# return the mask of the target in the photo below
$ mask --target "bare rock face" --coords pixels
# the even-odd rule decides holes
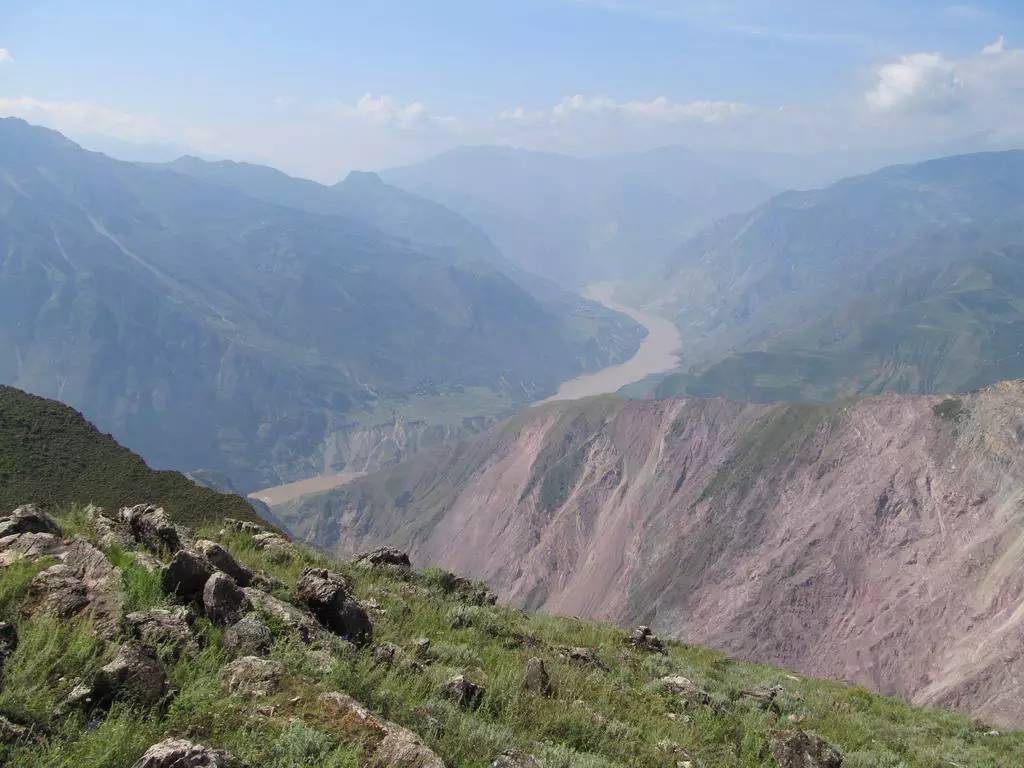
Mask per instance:
[[[411,570],[411,562],[407,553],[394,547],[383,546],[360,555],[353,561],[357,565],[368,567],[389,567],[401,570]]]
[[[246,698],[261,698],[269,695],[278,689],[285,669],[279,662],[260,658],[253,656],[245,656],[237,659],[227,665],[224,669],[226,689],[231,693]]]
[[[241,617],[238,621],[227,628],[222,637],[222,646],[233,656],[263,656],[269,653],[274,641],[273,635],[270,629],[259,617],[256,613],[250,612]]]
[[[187,550],[179,550],[164,569],[162,575],[162,585],[165,592],[184,602],[199,602],[201,598],[206,583],[215,571],[214,567],[202,556]]]
[[[21,533],[0,538],[0,567],[5,567],[21,559],[32,561],[47,557],[55,556],[62,550],[64,545],[62,539],[55,535],[47,533]]]
[[[195,551],[202,555],[216,568],[232,577],[239,587],[250,586],[254,575],[248,568],[241,564],[220,544],[209,540],[196,540],[194,547]]]
[[[320,622],[331,631],[356,644],[364,644],[372,638],[372,626],[365,610],[350,595],[350,587],[347,581],[339,574],[320,568],[307,568],[301,576],[296,589],[296,596],[298,600],[307,605]]]
[[[780,768],[842,768],[843,756],[831,745],[816,735],[797,729],[779,732],[772,736],[769,747],[772,754]]]
[[[506,750],[496,757],[492,763],[490,768],[544,768],[542,763],[535,757],[526,753],[516,750]]]
[[[37,533],[50,534],[58,537],[62,535],[62,531],[54,519],[33,504],[18,506],[14,511],[0,519],[0,538],[13,535],[29,533]]]
[[[114,659],[99,671],[92,683],[90,697],[92,706],[105,708],[115,701],[131,701],[147,707],[159,703],[166,695],[169,683],[165,670],[154,649],[130,639],[120,647]]]
[[[251,610],[252,606],[248,598],[241,588],[237,585],[232,577],[221,571],[217,571],[210,576],[203,589],[203,605],[206,615],[216,624],[223,626],[234,624],[241,618],[243,614]]]
[[[347,725],[358,725],[376,738],[367,739],[367,744],[372,745],[367,763],[368,768],[444,768],[445,764],[415,733],[390,721],[377,717],[348,695],[336,691],[322,694],[320,701],[324,711],[331,716],[345,721]]]
[[[229,753],[213,749],[182,739],[169,739],[158,743],[149,748],[140,759],[133,764],[132,768],[242,768]]]
[[[173,551],[181,549],[182,545],[177,527],[173,523],[162,508],[147,504],[134,505],[136,506],[121,508],[119,518],[128,528],[135,539],[149,549],[156,552]]]
[[[175,658],[186,652],[199,647],[191,626],[191,614],[188,608],[181,606],[176,606],[169,609],[154,609],[130,613],[125,616],[124,623],[126,633],[151,647],[165,649]]]
[[[663,643],[657,635],[653,634],[649,626],[643,625],[639,625],[633,632],[630,637],[630,643],[634,648],[644,651],[660,653],[665,653],[665,648]]]
[[[447,681],[442,687],[441,692],[443,696],[457,705],[465,709],[475,710],[481,705],[485,691],[483,687],[475,684],[462,675],[456,675]]]
[[[545,665],[542,659],[535,657],[528,659],[526,665],[523,686],[524,690],[539,696],[550,696],[553,692],[553,687]]]

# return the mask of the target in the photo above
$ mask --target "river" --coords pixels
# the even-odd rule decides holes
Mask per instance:
[[[671,320],[616,302],[613,297],[617,284],[613,282],[592,284],[584,290],[583,296],[599,303],[610,309],[627,315],[647,329],[648,333],[637,352],[626,362],[604,368],[595,372],[581,375],[563,383],[556,394],[544,401],[567,400],[615,392],[627,385],[641,380],[650,375],[665,372],[677,367],[681,343],[679,331]]]
[[[678,330],[671,321],[620,303],[612,299],[617,284],[613,282],[591,284],[582,295],[612,310],[625,314],[646,328],[648,332],[636,353],[627,361],[565,381],[554,395],[541,402],[576,399],[596,395],[616,392],[624,386],[641,380],[650,375],[669,371],[677,366],[681,340]],[[343,472],[335,474],[324,474],[298,481],[253,492],[249,495],[272,506],[293,500],[299,496],[338,487],[362,475],[362,473]]]

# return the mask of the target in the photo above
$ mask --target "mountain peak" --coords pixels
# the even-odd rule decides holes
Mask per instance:
[[[386,185],[377,172],[366,171],[351,171],[338,186],[342,186],[360,188],[372,188],[381,187]]]

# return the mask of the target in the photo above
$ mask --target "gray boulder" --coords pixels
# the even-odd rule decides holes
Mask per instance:
[[[182,653],[196,649],[198,643],[191,626],[192,613],[184,606],[176,606],[169,609],[154,609],[129,613],[124,618],[125,633],[146,645],[166,651],[173,658],[179,657]]]
[[[155,552],[174,551],[181,549],[182,544],[177,528],[162,508],[147,503],[123,508],[119,511],[119,518],[127,527],[133,537],[144,546]]]
[[[165,592],[184,602],[200,602],[206,583],[215,571],[214,567],[202,556],[187,550],[179,550],[163,570],[162,575],[162,585]]]
[[[681,699],[685,708],[711,705],[712,701],[710,694],[685,677],[681,676],[665,676],[659,681],[663,687]]]
[[[273,635],[270,629],[259,617],[256,613],[250,612],[241,617],[237,622],[229,626],[224,632],[222,638],[222,644],[225,650],[232,656],[264,656],[270,651],[274,641]]]
[[[259,589],[249,587],[243,590],[255,609],[280,622],[298,633],[303,642],[308,643],[325,640],[331,637],[311,614],[289,603],[283,601]]]
[[[549,697],[553,692],[553,688],[545,665],[542,659],[534,657],[527,660],[524,677],[523,684],[524,690],[539,696]]]
[[[242,589],[237,585],[232,577],[221,571],[217,571],[210,576],[203,589],[203,605],[206,616],[219,626],[227,626],[235,623],[241,618],[243,614],[251,610],[252,606]]]
[[[33,504],[18,506],[12,513],[0,518],[0,538],[13,535],[28,533],[43,533],[60,537],[62,532],[57,522],[50,516]]]
[[[227,665],[224,669],[224,680],[226,689],[231,693],[246,698],[259,698],[268,696],[278,690],[284,671],[283,665],[276,661],[264,659],[253,656],[245,656],[237,659]]]
[[[250,586],[254,575],[248,568],[241,564],[219,543],[208,540],[197,540],[194,549],[204,557],[216,568],[232,577],[240,587]]]
[[[153,648],[130,639],[120,647],[114,659],[97,673],[92,683],[90,697],[92,706],[105,708],[115,701],[126,701],[149,706],[159,703],[167,694],[169,683],[164,667]]]
[[[308,568],[303,571],[296,589],[296,598],[308,607],[320,623],[331,631],[356,644],[364,644],[372,638],[372,626],[368,615],[364,608],[350,596],[350,587],[346,579],[341,575],[322,568]]]
[[[359,555],[354,561],[355,564],[365,567],[388,567],[400,570],[411,570],[411,562],[407,553],[394,547],[384,546]]]
[[[450,679],[442,686],[441,691],[442,696],[458,706],[467,709],[474,710],[478,708],[482,702],[485,691],[483,687],[475,684],[468,680],[465,675],[456,675]]]
[[[639,625],[633,632],[630,637],[630,644],[634,647],[639,650],[660,653],[665,653],[665,648],[663,643],[651,630],[649,626],[643,625]]]
[[[181,739],[168,739],[154,745],[147,750],[140,759],[133,764],[132,768],[242,768],[229,753],[220,750],[216,750]]]
[[[533,756],[517,750],[506,750],[497,756],[491,764],[491,768],[543,768],[543,764]]]
[[[830,744],[815,734],[794,729],[774,733],[770,739],[769,749],[780,768],[841,768],[843,761],[842,754]]]

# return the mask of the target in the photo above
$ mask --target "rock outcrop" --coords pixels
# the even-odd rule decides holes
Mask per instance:
[[[780,768],[842,768],[843,757],[834,747],[816,735],[796,729],[779,732],[771,737],[770,750]]]
[[[309,568],[303,572],[296,588],[296,597],[312,611],[322,625],[347,640],[356,644],[364,644],[372,638],[372,627],[365,609],[351,597],[351,587],[342,575],[320,568]]]
[[[151,746],[140,759],[133,764],[132,768],[244,768],[228,752],[216,750],[182,739],[168,739]]]

